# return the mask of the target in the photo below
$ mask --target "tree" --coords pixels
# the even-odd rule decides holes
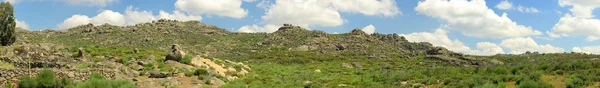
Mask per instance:
[[[0,3],[0,44],[3,46],[7,46],[11,45],[15,42],[16,38],[15,30],[16,24],[15,19],[13,13],[13,6],[8,2],[4,2]]]

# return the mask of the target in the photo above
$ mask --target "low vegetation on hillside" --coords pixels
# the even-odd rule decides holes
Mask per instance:
[[[15,83],[5,82],[3,85],[25,87],[89,87],[102,84],[117,87],[136,87],[155,86],[149,82],[155,82],[164,87],[214,87],[237,88],[305,87],[309,88],[332,87],[372,87],[379,88],[394,87],[398,88],[415,87],[435,88],[440,87],[463,88],[498,88],[503,87],[516,88],[545,88],[562,87],[575,88],[600,86],[600,56],[581,53],[558,53],[548,54],[530,53],[515,55],[473,56],[453,52],[441,47],[437,47],[425,42],[409,42],[403,37],[396,34],[367,34],[359,29],[355,29],[347,33],[337,34],[331,34],[318,30],[310,30],[288,24],[273,33],[244,33],[230,32],[224,29],[194,21],[181,22],[170,20],[158,20],[153,22],[121,27],[106,24],[97,26],[91,24],[80,26],[66,30],[54,30],[32,31],[17,30],[17,40],[13,46],[2,47],[2,53],[13,53],[0,56],[7,59],[0,61],[0,69],[22,69],[39,68],[77,70],[84,70],[98,73],[85,78],[69,77],[70,73],[58,74],[52,78],[46,70],[41,71],[39,77],[22,77]],[[64,67],[60,64],[45,64],[38,59],[44,60],[67,63]],[[115,69],[128,68],[124,70],[114,70],[117,75],[107,74]],[[29,65],[40,62],[41,66]],[[171,60],[172,56],[181,58]],[[81,80],[76,82],[70,80]]]

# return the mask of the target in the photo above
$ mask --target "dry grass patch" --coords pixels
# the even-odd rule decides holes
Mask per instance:
[[[543,82],[550,84],[554,87],[557,88],[566,88],[566,82],[570,79],[560,76],[544,75],[540,77]]]

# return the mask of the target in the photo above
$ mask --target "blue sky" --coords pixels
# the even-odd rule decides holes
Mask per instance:
[[[77,25],[90,23],[99,24],[107,23],[124,26],[163,18],[181,20],[199,20],[204,23],[211,24],[233,31],[248,32],[273,32],[284,23],[291,23],[311,29],[323,30],[330,33],[344,33],[356,28],[362,28],[368,32],[373,31],[379,33],[397,33],[407,37],[409,41],[420,42],[431,42],[435,45],[445,47],[455,51],[478,55],[492,55],[498,53],[521,53],[527,51],[536,51],[546,53],[573,52],[600,53],[600,17],[600,1],[594,0],[546,0],[542,1],[528,0],[431,0],[424,1],[420,0],[273,0],[146,0],[142,1],[134,0],[7,0],[15,6],[15,15],[20,24],[26,24],[28,30],[41,30],[49,28],[57,30],[69,28]],[[126,12],[139,12],[148,14],[131,14]],[[572,8],[575,6],[587,8]],[[491,10],[494,14],[488,14]]]

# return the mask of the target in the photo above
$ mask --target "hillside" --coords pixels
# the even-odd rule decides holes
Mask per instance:
[[[178,87],[182,88],[199,87],[216,87],[237,88],[244,87],[259,88],[282,87],[286,88],[293,87],[361,87],[394,87],[398,88],[411,87],[424,87],[428,88],[443,87],[482,87],[486,88],[507,87],[600,87],[600,81],[600,56],[581,53],[558,53],[550,54],[528,53],[517,55],[474,56],[453,52],[442,47],[438,47],[426,42],[417,43],[408,41],[403,37],[396,34],[367,34],[359,29],[355,29],[347,33],[339,34],[329,34],[320,30],[310,30],[290,24],[286,24],[273,33],[245,33],[231,32],[213,25],[206,24],[196,21],[157,20],[152,22],[128,26],[98,25],[88,24],[65,30],[53,30],[33,31],[19,30],[17,42],[11,46],[2,47],[0,59],[0,82],[4,85],[15,85],[26,76],[34,76],[46,69],[53,71],[57,77],[67,78],[76,83],[85,81],[93,73],[98,73],[106,78],[130,82],[139,87]]]

